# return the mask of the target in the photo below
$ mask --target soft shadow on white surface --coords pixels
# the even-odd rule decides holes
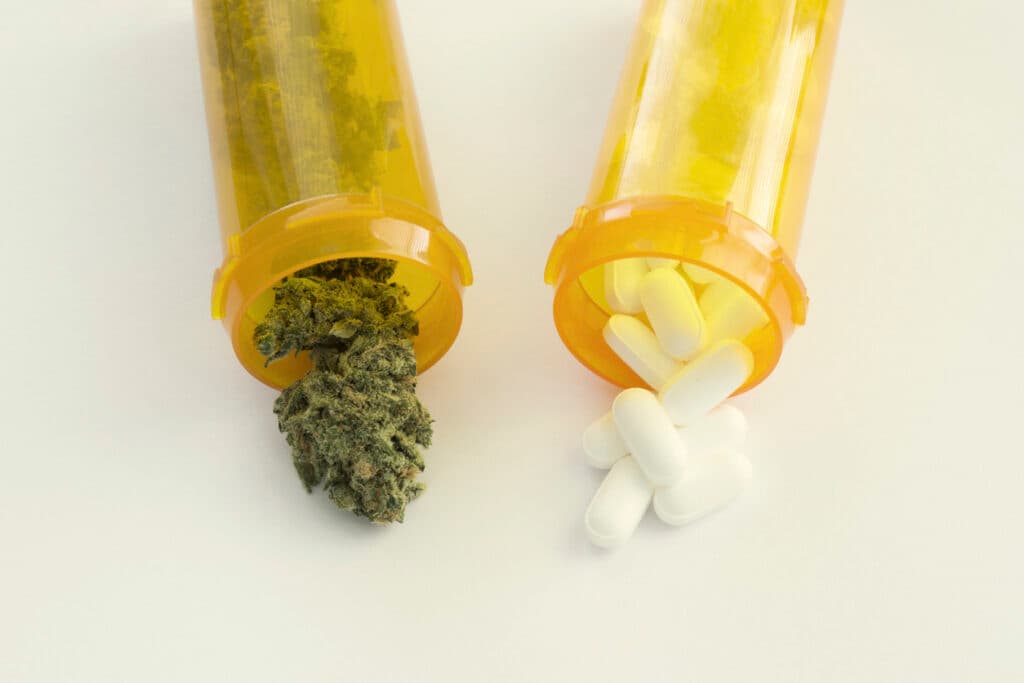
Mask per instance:
[[[438,422],[425,478],[430,488],[399,527],[374,529],[301,490],[271,411],[273,394],[238,367],[222,328],[208,319],[209,283],[221,257],[189,2],[23,3],[9,16],[0,56],[11,65],[0,123],[7,162],[0,169],[5,211],[0,255],[7,389],[0,394],[1,446],[0,679],[14,681],[213,680],[613,681],[1009,681],[1024,677],[1020,482],[1024,481],[1015,413],[1024,402],[1019,307],[1022,197],[1019,189],[1024,95],[1018,86],[1020,8],[992,1],[928,11],[876,1],[849,5],[799,264],[812,296],[809,325],[794,338],[776,375],[738,403],[750,417],[754,486],[737,504],[687,529],[668,528],[649,514],[628,546],[613,554],[591,548],[582,532],[582,514],[601,477],[582,463],[579,434],[608,407],[615,391],[577,364],[556,339],[542,269],[550,246],[584,196],[638,4],[618,1],[494,3],[456,0],[399,3],[446,221],[469,247],[478,281],[467,293],[465,327],[452,352],[421,379],[422,396]]]

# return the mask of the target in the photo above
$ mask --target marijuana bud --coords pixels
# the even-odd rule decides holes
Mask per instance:
[[[411,338],[418,332],[416,319],[405,303],[406,289],[383,281],[393,273],[394,263],[380,259],[347,259],[303,270],[276,286],[274,305],[254,333],[254,343],[269,363],[290,353],[310,352],[314,369],[283,391],[274,405],[280,427],[291,447],[296,471],[308,491],[320,485],[337,506],[379,523],[403,521],[406,504],[418,496],[424,488],[415,478],[425,468],[420,448],[429,446],[432,434],[431,418],[416,396],[416,361]]]
[[[390,280],[397,267],[397,262],[388,259],[374,258],[350,258],[325,262],[302,270],[295,274],[299,277],[318,277],[330,279],[346,279],[358,276],[367,278],[374,281],[384,283]]]
[[[407,290],[395,284],[375,281],[366,277],[352,276],[346,279],[294,276],[275,287],[275,302],[263,321],[254,331],[255,346],[267,359],[268,364],[291,353],[331,348],[344,351],[359,333],[388,335],[395,338],[410,338],[418,334],[418,321],[405,304]]]

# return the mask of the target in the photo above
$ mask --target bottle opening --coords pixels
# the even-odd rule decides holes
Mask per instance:
[[[289,206],[260,221],[229,246],[229,256],[215,278],[213,297],[213,317],[222,318],[229,332],[236,355],[246,369],[258,379],[275,388],[286,387],[307,372],[311,364],[303,354],[267,364],[253,344],[253,332],[273,304],[274,286],[295,272],[322,262],[348,258],[382,258],[399,263],[391,280],[408,289],[407,305],[416,312],[420,329],[414,343],[420,373],[428,369],[448,351],[458,334],[462,319],[462,289],[473,281],[468,259],[460,242],[438,221],[416,207],[393,200],[382,200],[379,210],[370,209],[364,199],[340,196],[315,199]]]
[[[546,274],[548,282],[555,285],[554,316],[557,329],[568,349],[588,368],[622,387],[647,386],[608,346],[602,334],[607,321],[615,313],[631,313],[647,323],[641,308],[615,281],[616,270],[626,278],[641,275],[650,264],[675,263],[692,288],[707,323],[708,339],[734,338],[744,342],[755,356],[755,368],[748,381],[737,393],[741,393],[759,384],[777,366],[785,340],[803,320],[807,301],[802,284],[787,257],[764,230],[730,208],[684,198],[645,198],[618,201],[578,212],[576,222],[554,245]]]

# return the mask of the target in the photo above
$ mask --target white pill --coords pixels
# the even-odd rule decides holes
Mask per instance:
[[[748,487],[752,474],[752,468],[748,459],[737,452],[726,450],[706,453],[691,460],[683,479],[673,486],[659,489],[655,492],[653,503],[655,511],[659,518],[668,524],[683,525],[723,507],[740,495]]]
[[[721,279],[721,276],[710,270],[690,263],[684,263],[682,267],[686,275],[696,284],[708,284]]]
[[[704,415],[730,396],[746,382],[752,372],[754,363],[752,354],[744,344],[735,340],[725,340],[709,348],[691,362],[683,366],[666,384],[660,394],[661,402],[668,415],[676,425],[687,425]]]
[[[705,315],[711,313],[725,305],[735,296],[737,292],[743,292],[739,287],[730,281],[723,278],[718,278],[704,289],[700,297],[699,305]]]
[[[740,410],[730,404],[722,404],[700,419],[685,427],[678,427],[677,431],[686,448],[687,458],[713,451],[737,449],[743,445],[748,429],[747,420]],[[587,464],[599,469],[609,469],[620,459],[629,454],[629,449],[620,436],[611,413],[608,413],[588,426],[583,435],[583,447]]]
[[[680,360],[687,359],[697,352],[701,345],[704,327],[703,317],[692,290],[686,280],[677,270],[659,269],[650,272],[643,280],[640,287],[640,297],[645,312],[657,338],[664,350],[671,356]]]
[[[726,280],[720,280],[708,286],[701,296],[700,307],[704,315],[707,338],[713,342],[724,339],[744,339],[752,332],[766,324],[769,319],[759,304],[748,294],[736,285]]]
[[[627,389],[618,395],[613,403],[612,414],[620,436],[631,454],[650,482],[656,486],[666,486],[674,483],[682,477],[686,464],[686,448],[675,427],[653,392],[642,389]]]
[[[601,469],[609,469],[620,459],[628,454],[628,447],[620,437],[611,412],[591,424],[585,431],[583,437],[583,447],[586,461],[589,465]]]
[[[641,312],[642,308],[639,295],[640,284],[649,269],[645,258],[628,258],[614,261],[605,265],[605,292],[607,301],[612,310],[618,313],[633,314]]]
[[[743,445],[748,429],[747,420],[741,411],[729,404],[721,404],[704,417],[694,421],[688,426],[677,428],[686,447],[688,459],[717,451],[738,449]]]
[[[603,332],[604,339],[610,348],[646,383],[656,389],[664,385],[665,381],[678,370],[678,363],[665,353],[652,330],[638,319],[627,315],[613,315],[607,322]]]
[[[632,456],[628,456],[621,459],[612,467],[594,496],[585,514],[585,525],[590,540],[596,545],[607,548],[618,546],[627,540],[633,533],[642,519],[652,499],[653,488]]]
[[[680,261],[673,259],[654,257],[648,257],[646,260],[648,265],[651,270],[654,270],[662,268],[675,269],[679,267]]]

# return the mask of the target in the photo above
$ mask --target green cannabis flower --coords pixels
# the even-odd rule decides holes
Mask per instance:
[[[397,267],[397,262],[388,259],[374,258],[347,258],[322,263],[299,271],[295,275],[299,277],[318,277],[330,279],[347,279],[352,277],[359,276],[378,282],[384,283],[391,279]]]
[[[328,349],[346,350],[356,336],[362,334],[378,334],[393,338],[412,338],[418,333],[418,321],[403,301],[408,292],[397,284],[379,282],[359,275],[343,279],[331,279],[315,276],[299,276],[289,278],[275,288],[275,303],[254,333],[255,347],[271,362],[292,353]]]
[[[295,469],[309,492],[321,485],[335,505],[380,523],[404,520],[405,506],[424,490],[415,477],[425,468],[420,447],[429,447],[432,435],[431,417],[415,395],[417,369],[412,340],[418,330],[416,318],[405,304],[406,290],[398,285],[381,281],[392,274],[395,264],[377,259],[348,259],[301,271],[276,286],[274,305],[254,333],[254,343],[269,363],[291,353],[309,351],[315,367],[305,376],[286,389],[274,404],[280,427],[292,449]]]

